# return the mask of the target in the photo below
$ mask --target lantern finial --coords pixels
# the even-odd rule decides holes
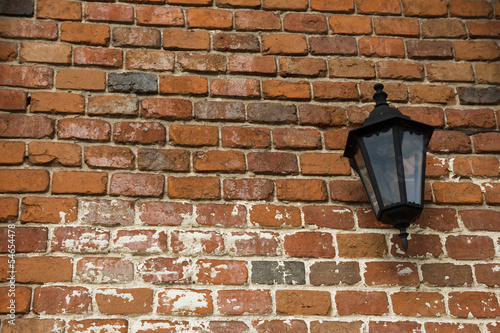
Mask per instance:
[[[376,102],[376,107],[382,105],[388,105],[388,104],[386,100],[388,95],[383,91],[384,85],[379,83],[374,85],[374,90],[375,88],[376,92],[373,97]]]
[[[402,228],[401,227],[399,236],[401,239],[402,246],[405,252],[408,250],[408,242],[407,238],[409,234],[406,232],[406,228]]]

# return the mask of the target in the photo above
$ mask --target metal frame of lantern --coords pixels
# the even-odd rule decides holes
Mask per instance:
[[[386,101],[387,95],[383,90],[383,84],[377,84],[373,87],[377,92],[373,95],[377,105],[361,127],[350,131],[347,140],[344,156],[349,158],[351,166],[359,175],[366,191],[377,220],[399,229],[403,247],[406,252],[408,246],[406,228],[419,217],[423,209],[424,200],[425,168],[427,146],[434,130],[432,126],[412,120],[396,109],[389,106]]]

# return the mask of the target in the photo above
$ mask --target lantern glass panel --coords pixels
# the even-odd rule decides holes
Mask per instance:
[[[398,181],[398,177],[394,143],[394,132],[393,128],[388,128],[388,129],[381,131],[367,137],[363,137],[363,141],[370,161],[377,187],[380,193],[379,203],[383,206],[388,206],[392,204],[401,202],[402,198],[401,199],[400,189]]]
[[[413,132],[409,130],[405,129],[402,132],[402,154],[404,170],[404,179],[406,187],[407,201],[420,205],[422,198],[422,183],[424,168],[423,169],[424,149],[424,134]]]
[[[358,169],[358,173],[363,183],[366,190],[373,209],[375,214],[377,215],[380,209],[376,197],[371,180],[369,176],[368,172],[362,152],[362,150],[358,147],[354,156]]]

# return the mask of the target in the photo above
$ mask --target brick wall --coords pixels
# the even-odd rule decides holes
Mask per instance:
[[[499,118],[500,84],[500,1],[483,0],[212,0],[0,0],[0,56],[0,291],[1,332],[142,332],[499,332],[500,240]],[[425,211],[410,229],[409,253],[402,252],[396,231],[376,222],[359,179],[342,156],[348,130],[360,126],[373,107],[373,86],[377,81],[385,84],[390,103],[414,119],[436,127],[428,155]],[[15,326],[9,325],[9,240],[15,228]]]

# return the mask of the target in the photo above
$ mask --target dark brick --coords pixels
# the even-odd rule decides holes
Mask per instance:
[[[500,88],[496,87],[479,88],[469,87],[458,87],[458,92],[461,104],[472,105],[477,105],[475,104],[484,105],[494,105],[500,103]]]
[[[301,285],[305,284],[305,266],[303,262],[287,261],[283,262],[273,261],[252,261],[252,283],[272,285],[275,284],[286,284]]]
[[[140,170],[167,171],[189,171],[190,161],[190,154],[188,151],[180,149],[154,149],[144,148],[139,150],[138,155],[138,166]]]
[[[158,93],[158,81],[156,75],[152,74],[140,73],[110,73],[109,75],[108,86],[109,90],[114,92],[135,93],[139,94]]]
[[[34,12],[34,0],[0,0],[0,15],[19,16],[33,16]]]
[[[209,120],[230,120],[237,121],[245,119],[245,105],[241,102],[230,102],[208,101],[201,101],[194,104],[194,117],[198,119]]]
[[[250,122],[257,123],[269,123],[284,124],[297,123],[297,111],[295,105],[287,105],[275,103],[254,103],[248,105],[248,117]]]
[[[315,286],[326,285],[326,286],[344,284],[351,285],[356,283],[361,280],[358,263],[354,262],[341,262],[337,263],[333,262],[315,262],[310,268],[310,283]]]

